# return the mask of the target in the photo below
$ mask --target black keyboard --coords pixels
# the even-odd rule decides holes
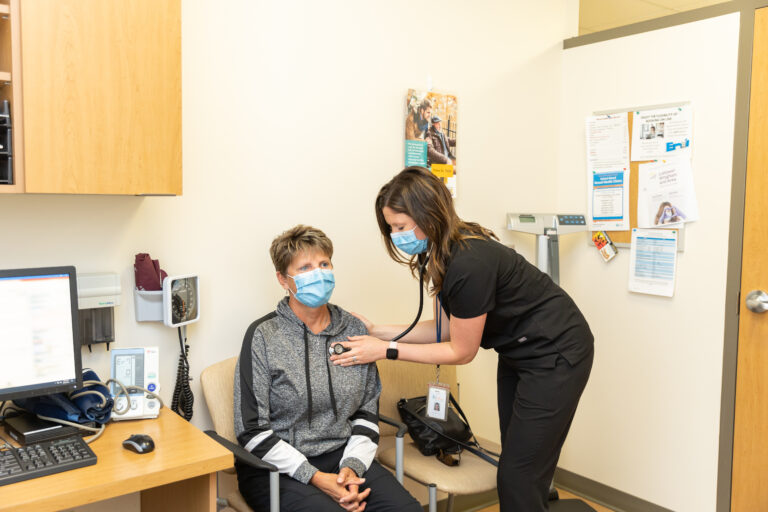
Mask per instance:
[[[30,444],[19,448],[0,449],[0,486],[96,464],[97,457],[81,436],[73,436],[54,440]]]

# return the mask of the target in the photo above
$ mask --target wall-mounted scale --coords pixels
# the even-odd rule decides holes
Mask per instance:
[[[507,213],[507,229],[512,231],[536,235],[536,266],[543,272],[547,273],[555,283],[559,285],[559,236],[572,233],[587,231],[585,216],[580,214],[531,214]]]

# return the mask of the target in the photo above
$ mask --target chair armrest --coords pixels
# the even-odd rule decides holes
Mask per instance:
[[[403,438],[405,434],[408,430],[405,424],[383,415],[379,415],[379,421],[390,425],[399,428],[395,436],[399,438]]]
[[[277,472],[277,467],[271,464],[267,463],[238,445],[222,437],[212,430],[206,430],[204,433],[232,452],[237,460],[254,468],[267,470],[271,472]]]

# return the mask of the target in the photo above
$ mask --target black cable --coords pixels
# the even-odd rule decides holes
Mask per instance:
[[[177,372],[177,377],[172,399],[171,409],[188,421],[193,417],[193,411],[194,397],[190,386],[188,354],[189,350],[189,346],[186,342],[186,337],[182,337],[181,326],[178,331],[180,346],[180,354]]]
[[[423,310],[424,272],[429,259],[428,253],[426,256],[419,255],[419,259],[423,259],[420,265],[419,276],[419,285],[420,295],[418,311],[416,317],[409,327],[390,341],[397,341],[410,332],[416,325],[419,321]]]

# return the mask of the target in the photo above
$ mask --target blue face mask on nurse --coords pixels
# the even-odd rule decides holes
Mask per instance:
[[[428,246],[428,238],[422,233],[423,239],[418,238],[416,231],[418,229],[415,225],[412,229],[405,231],[397,231],[397,229],[404,229],[403,225],[396,223],[391,226],[392,231],[390,234],[392,241],[396,247],[407,254],[412,255],[420,254],[426,251]]]

